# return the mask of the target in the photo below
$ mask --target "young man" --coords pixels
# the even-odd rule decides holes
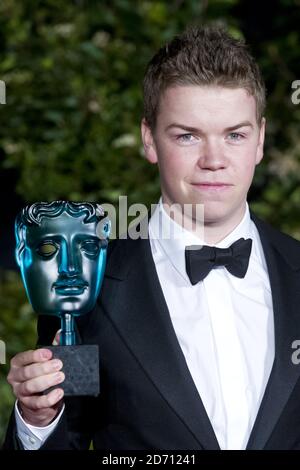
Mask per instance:
[[[187,31],[159,51],[149,64],[144,81],[145,114],[142,123],[142,136],[147,160],[159,166],[162,198],[149,223],[149,239],[121,240],[111,243],[106,273],[98,307],[79,328],[84,342],[99,343],[101,354],[101,394],[98,399],[62,399],[57,390],[41,396],[43,390],[62,381],[61,364],[55,364],[46,348],[19,354],[13,359],[8,379],[18,399],[5,442],[7,448],[50,449],[88,448],[91,437],[96,449],[295,449],[300,448],[300,371],[292,361],[292,344],[300,330],[300,317],[296,307],[300,300],[300,243],[258,220],[247,208],[247,195],[256,166],[263,158],[265,90],[258,68],[243,43],[234,39],[221,29],[200,28]],[[40,344],[50,344],[57,328],[39,321]],[[189,219],[193,230],[182,229],[178,222],[185,204],[192,204],[192,211],[183,215],[182,226]],[[171,226],[174,237],[168,239],[160,235]],[[197,209],[198,205],[204,205],[203,219]]]

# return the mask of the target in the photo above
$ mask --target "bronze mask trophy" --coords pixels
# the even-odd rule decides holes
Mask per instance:
[[[59,316],[61,321],[60,345],[48,347],[53,351],[53,356],[62,360],[65,380],[60,386],[66,395],[98,395],[100,390],[99,381],[99,354],[97,345],[76,345],[75,324],[75,317],[86,314],[94,308],[101,287],[105,269],[107,248],[110,229],[110,222],[100,205],[94,203],[84,202],[53,201],[49,203],[39,202],[26,206],[18,215],[15,223],[16,245],[16,256],[27,295],[33,308],[38,314]]]

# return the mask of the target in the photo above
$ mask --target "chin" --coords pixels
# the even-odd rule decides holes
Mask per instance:
[[[75,298],[71,298],[67,300],[66,300],[60,304],[59,308],[61,313],[71,313],[76,314],[76,312],[80,313],[81,315],[81,311],[84,307],[84,306],[81,301]]]
[[[204,207],[204,223],[207,224],[215,224],[217,225],[222,222],[227,218],[229,214],[228,213],[224,208],[216,207]],[[218,206],[221,203],[217,203]]]

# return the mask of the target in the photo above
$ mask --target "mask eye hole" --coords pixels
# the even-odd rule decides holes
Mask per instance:
[[[92,256],[97,256],[99,252],[100,247],[98,241],[90,240],[89,240],[81,243],[81,250],[85,252],[87,255]]]
[[[37,250],[36,250],[39,255],[45,258],[49,258],[50,257],[56,253],[58,249],[56,245],[55,244],[50,242],[45,242],[47,243],[43,243],[38,246]]]

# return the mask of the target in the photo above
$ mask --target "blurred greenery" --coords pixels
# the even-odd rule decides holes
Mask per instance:
[[[8,372],[9,366],[8,360],[21,351],[34,348],[36,341],[35,315],[27,301],[26,295],[19,274],[13,271],[0,271],[0,310],[1,314],[0,331],[0,338],[6,343],[6,364],[0,364],[0,421],[1,439],[2,439],[4,430],[7,425],[8,419],[10,415],[13,401],[11,389],[6,380],[6,376]]]
[[[267,137],[264,161],[258,169],[250,197],[251,205],[258,215],[300,239],[299,207],[300,199],[300,146],[299,139],[300,105],[291,104],[292,81],[300,78],[299,42],[300,0],[275,0],[271,3],[254,0],[175,0],[171,1],[95,0],[0,0],[0,79],[7,83],[7,104],[0,107],[0,170],[3,176],[13,173],[16,177],[15,193],[26,203],[37,200],[70,199],[117,203],[119,195],[128,195],[128,204],[137,202],[149,204],[156,202],[159,194],[159,181],[156,169],[144,160],[139,135],[139,123],[142,115],[141,82],[146,64],[160,45],[185,28],[186,24],[217,22],[225,24],[234,35],[247,39],[261,67],[268,88]],[[27,302],[18,274],[11,272],[3,272],[0,281],[0,339],[6,340],[8,361],[16,352],[35,346],[35,319]],[[0,365],[0,442],[14,398],[4,378],[8,366]]]

